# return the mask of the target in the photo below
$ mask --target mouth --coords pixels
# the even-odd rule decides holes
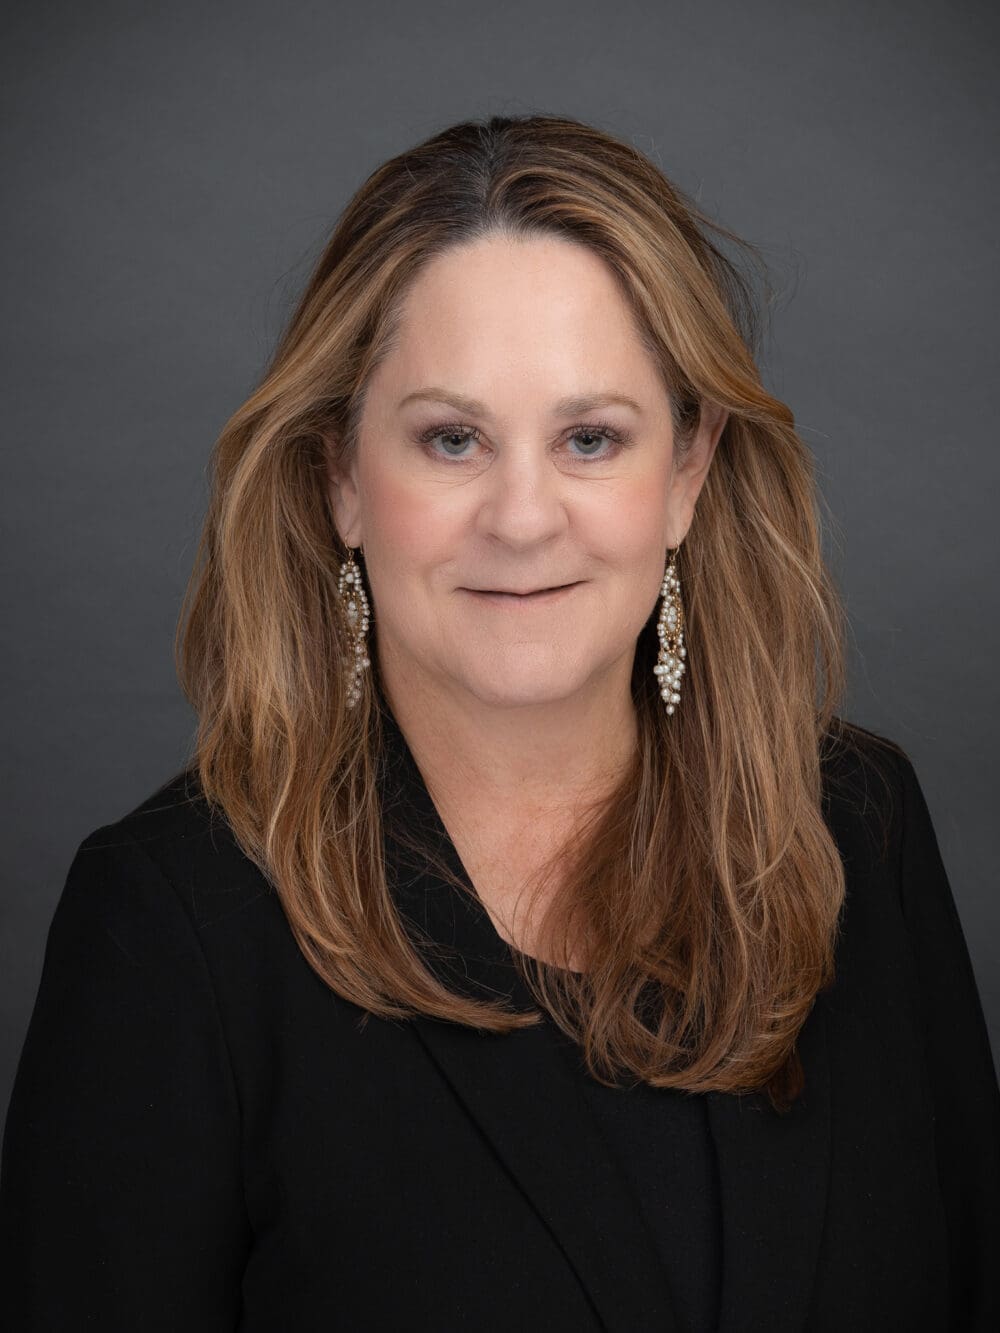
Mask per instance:
[[[481,600],[500,604],[519,605],[549,603],[565,595],[573,589],[580,586],[581,580],[572,583],[524,592],[515,592],[500,590],[462,589],[467,593]]]

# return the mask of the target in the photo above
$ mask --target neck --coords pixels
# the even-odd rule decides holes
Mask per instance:
[[[569,808],[581,797],[588,800],[614,787],[633,758],[638,738],[638,725],[630,688],[631,661],[601,685],[559,700],[513,706],[489,705],[459,690],[446,694],[382,672],[383,689],[392,712],[435,799],[449,806],[484,812],[494,809],[509,812]]]

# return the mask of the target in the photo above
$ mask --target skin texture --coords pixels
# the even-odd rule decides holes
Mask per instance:
[[[612,783],[630,759],[637,734],[629,681],[638,634],[657,602],[667,551],[683,541],[726,417],[722,409],[707,409],[682,465],[676,462],[669,398],[656,364],[643,347],[612,272],[591,250],[561,237],[511,239],[493,235],[452,249],[427,264],[407,294],[398,344],[369,383],[357,450],[346,473],[330,472],[330,500],[342,540],[362,549],[373,618],[372,641],[389,702],[480,896],[497,918],[506,919],[519,867],[527,871],[571,826],[574,801]],[[538,589],[573,581],[580,584],[549,604],[488,602],[465,589]],[[560,399],[602,393],[628,396],[640,410],[613,403],[567,414],[555,410]],[[400,401],[429,386],[479,401],[483,409],[460,410],[441,400]],[[598,432],[601,422],[631,437],[622,445]]]

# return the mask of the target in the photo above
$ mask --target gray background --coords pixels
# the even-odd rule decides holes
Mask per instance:
[[[833,516],[828,553],[853,618],[852,683],[846,715],[900,741],[916,763],[965,927],[996,1051],[1000,1048],[1000,973],[994,796],[998,464],[994,423],[997,286],[997,22],[986,5],[947,3],[558,3],[174,4],[36,3],[7,9],[2,95],[5,431],[2,484],[7,602],[1,620],[7,732],[0,807],[5,814],[0,1105],[4,1108],[39,977],[47,927],[75,847],[88,831],[125,813],[184,762],[195,724],[172,673],[172,635],[206,500],[205,464],[217,432],[249,392],[339,209],[378,162],[456,120],[496,112],[552,111],[578,116],[634,142],[718,219],[763,248],[777,291],[764,379],[790,406],[818,461],[821,489]]]

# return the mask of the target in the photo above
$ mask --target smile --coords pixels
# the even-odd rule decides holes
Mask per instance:
[[[524,594],[503,592],[462,589],[468,594],[481,601],[492,604],[513,606],[548,605],[566,596],[581,584],[578,582]]]

